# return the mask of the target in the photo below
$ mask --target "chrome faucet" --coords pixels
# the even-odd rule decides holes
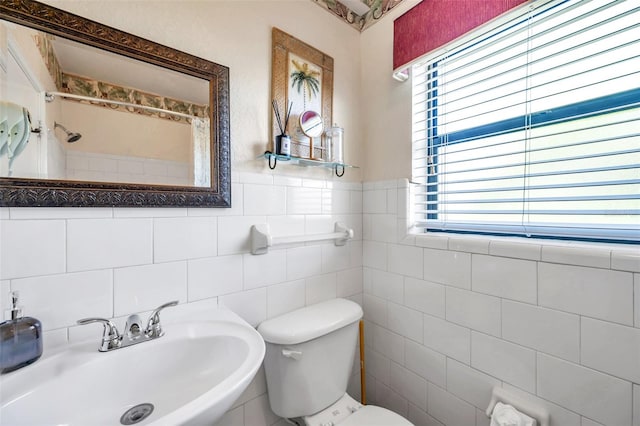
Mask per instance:
[[[103,323],[104,327],[104,331],[101,345],[99,351],[104,352],[116,349],[120,347],[122,337],[118,332],[117,328],[110,320],[102,318],[87,318],[76,321],[79,325],[83,325],[92,323],[99,322]]]
[[[159,315],[161,310],[168,307],[176,306],[179,301],[173,301],[162,305],[154,310],[151,314],[147,322],[147,326],[143,331],[142,324],[142,320],[138,314],[129,315],[125,324],[125,333],[121,335],[111,320],[102,318],[85,318],[77,321],[78,325],[82,325],[99,322],[104,325],[104,330],[101,345],[99,349],[100,352],[105,352],[129,346],[151,340],[161,337],[164,333],[162,329]]]
[[[134,314],[129,316],[125,324],[125,331],[122,337],[124,341],[125,340],[135,341],[136,340],[144,337],[145,333],[142,327],[142,320],[138,314]]]
[[[147,326],[145,330],[145,334],[150,338],[156,338],[160,337],[164,335],[164,333],[161,326],[159,314],[162,309],[169,307],[176,306],[178,303],[178,301],[173,301],[164,304],[155,309],[151,314],[147,323]]]

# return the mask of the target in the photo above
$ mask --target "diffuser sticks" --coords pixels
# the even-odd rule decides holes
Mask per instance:
[[[272,100],[272,105],[275,115],[278,126],[280,130],[280,135],[286,135],[286,131],[288,124],[289,119],[292,108],[292,103],[291,101],[287,111],[285,111],[285,116],[284,127],[278,106],[276,99]]]
[[[285,119],[283,123],[276,99],[272,100],[272,105],[274,112],[277,124],[280,131],[280,135],[275,136],[274,147],[274,152],[276,155],[280,155],[288,157],[290,156],[290,137],[286,133],[287,128],[292,108],[292,101],[289,105],[289,108],[285,112]]]

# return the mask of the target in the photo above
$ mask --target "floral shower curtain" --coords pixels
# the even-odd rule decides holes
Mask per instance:
[[[211,163],[210,140],[210,120],[207,118],[192,117],[191,124],[193,147],[193,171],[194,185],[200,187],[209,187],[211,184]]]

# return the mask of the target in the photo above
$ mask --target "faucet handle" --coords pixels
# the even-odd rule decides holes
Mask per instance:
[[[99,351],[104,352],[109,350],[114,349],[120,346],[121,337],[114,323],[108,319],[95,317],[86,318],[77,320],[77,324],[84,325],[97,322],[104,324],[104,329],[101,346]]]
[[[151,314],[149,318],[145,332],[146,336],[153,338],[160,337],[164,334],[161,326],[159,314],[161,310],[168,307],[172,307],[178,305],[178,301],[176,300],[164,304],[155,309]]]

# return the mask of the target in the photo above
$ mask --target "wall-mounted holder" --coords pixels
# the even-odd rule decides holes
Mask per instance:
[[[353,229],[348,228],[342,223],[336,222],[334,225],[334,233],[277,237],[271,235],[268,224],[260,224],[251,226],[251,253],[255,255],[266,254],[269,248],[278,245],[300,243],[316,241],[333,240],[336,246],[344,246],[348,240],[353,238],[354,234]]]
[[[492,388],[492,396],[486,412],[487,417],[491,418],[495,405],[499,402],[510,405],[521,412],[536,420],[538,426],[549,426],[550,422],[550,415],[547,409],[539,405],[534,401],[525,398],[508,391],[500,387],[496,386]]]
[[[275,169],[279,160],[287,163],[284,164],[294,165],[304,167],[315,167],[330,168],[334,170],[336,176],[341,177],[343,176],[347,168],[358,168],[360,167],[337,162],[332,162],[317,160],[312,160],[305,158],[290,156],[277,155],[267,150],[264,154],[259,156],[258,158],[264,158],[268,161],[270,169]]]
[[[38,135],[38,137],[41,137],[42,133],[43,126],[42,121],[38,121],[38,127],[34,128],[30,128],[30,132]]]

